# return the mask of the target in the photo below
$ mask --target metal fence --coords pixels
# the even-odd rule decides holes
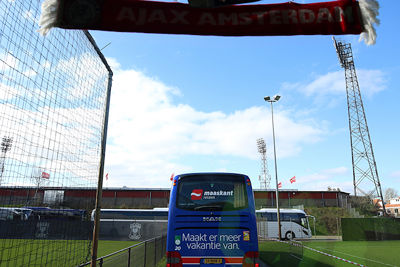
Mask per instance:
[[[120,250],[108,255],[101,257],[96,260],[96,266],[103,267],[110,267],[108,266],[117,267],[152,267],[156,266],[158,262],[162,259],[166,252],[166,235],[147,240],[124,249]],[[90,262],[85,263],[78,267],[90,266]]]

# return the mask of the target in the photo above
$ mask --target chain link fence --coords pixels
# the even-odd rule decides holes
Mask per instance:
[[[54,29],[45,37],[38,33],[38,23],[41,11],[41,0],[0,0],[0,266],[76,266],[87,261],[90,257],[92,224],[88,220],[87,211],[94,209],[94,197],[72,208],[65,200],[69,197],[64,189],[68,187],[83,188],[96,188],[99,174],[107,97],[112,73],[110,68],[88,32]]]

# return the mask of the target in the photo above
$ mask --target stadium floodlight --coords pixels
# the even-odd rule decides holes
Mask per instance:
[[[265,140],[263,138],[259,138],[258,140],[257,138],[257,144],[258,152],[262,154],[266,153],[266,147]]]
[[[13,138],[5,136],[4,136],[0,145],[1,147],[1,153],[2,151],[0,158],[0,186],[2,183],[4,169],[4,166],[5,162],[6,154],[11,148],[13,140]]]
[[[259,176],[260,186],[261,189],[266,189],[269,187],[270,181],[270,177],[268,173],[267,163],[267,159],[266,152],[267,152],[266,148],[266,144],[264,139],[263,138],[259,138],[258,140],[257,138],[257,144],[258,152],[259,152],[261,156],[262,166],[262,177],[261,175]]]
[[[3,137],[1,144],[1,151],[4,153],[8,152],[11,148],[13,140],[11,137],[5,137],[7,136]]]

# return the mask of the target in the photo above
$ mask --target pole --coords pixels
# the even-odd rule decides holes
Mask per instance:
[[[113,73],[104,56],[101,52],[94,40],[88,31],[85,30],[84,33],[93,46],[109,73],[108,78],[107,92],[105,104],[105,110],[103,124],[103,128],[101,144],[101,154],[99,170],[98,183],[96,194],[95,213],[93,233],[92,243],[91,258],[91,267],[96,267],[97,253],[100,222],[100,215],[101,203],[103,184],[104,168],[106,148],[107,136],[109,114],[112,80]],[[102,266],[102,261],[100,263]]]
[[[112,72],[109,75],[108,87],[107,92],[106,107],[104,119],[104,125],[102,137],[101,152],[101,156],[99,172],[98,184],[96,193],[95,216],[93,232],[92,247],[91,256],[91,267],[96,267],[97,252],[100,222],[100,215],[102,192],[103,180],[106,145],[108,122],[110,102],[111,89],[112,77]]]
[[[277,168],[276,151],[275,137],[274,124],[273,107],[273,103],[274,102],[270,101],[271,107],[272,125],[273,135],[274,153],[275,174],[276,182],[276,200],[277,214],[278,232],[278,239],[281,240],[281,229],[280,216],[279,199],[278,180]]]

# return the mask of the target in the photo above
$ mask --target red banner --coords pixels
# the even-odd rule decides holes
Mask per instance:
[[[354,0],[344,0],[306,4],[300,4],[292,2],[276,4],[238,5],[213,8],[193,8],[187,4],[172,2],[162,2],[131,0],[60,0],[58,4],[58,11],[55,23],[52,26],[70,29],[84,29],[126,32],[208,35],[233,36],[291,35],[319,35],[360,34],[363,30],[359,4]]]

